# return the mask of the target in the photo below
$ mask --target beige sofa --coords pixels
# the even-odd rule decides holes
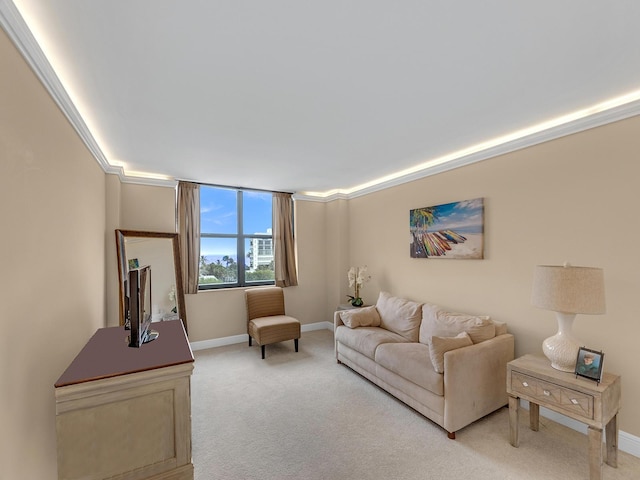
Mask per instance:
[[[506,383],[506,364],[514,358],[514,337],[506,331],[506,324],[494,321],[488,317],[449,312],[437,305],[415,302],[381,292],[375,306],[334,312],[336,360],[352,369],[445,429],[450,438],[455,438],[455,432],[507,404]]]

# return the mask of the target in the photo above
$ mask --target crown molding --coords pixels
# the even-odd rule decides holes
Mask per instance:
[[[326,203],[337,200],[348,200],[423,178],[465,166],[562,137],[635,116],[640,114],[640,99],[573,120],[466,155],[461,156],[445,162],[387,180],[382,180],[374,185],[350,190],[338,190],[316,195],[302,192],[294,194],[294,199]],[[0,24],[78,134],[88,149],[105,173],[117,175],[122,183],[169,187],[174,188],[178,180],[169,178],[163,179],[127,175],[122,167],[111,165],[81,116],[12,0],[0,0]]]
[[[347,193],[341,192],[334,193],[324,196],[298,194],[296,198],[309,201],[328,202],[340,199],[352,199],[423,178],[445,172],[536,145],[570,135],[625,119],[640,115],[640,99],[571,121],[567,122],[484,149],[455,159],[414,172]]]
[[[66,91],[14,3],[10,0],[0,0],[0,24],[35,73],[38,78],[76,131],[90,152],[105,172],[109,173],[112,168]]]
[[[294,201],[295,200],[325,203],[336,200],[347,200],[352,197],[344,193],[333,193],[329,195],[325,196],[313,195],[302,193],[294,193],[292,197]]]
[[[16,6],[11,0],[0,0],[0,24],[21,54],[77,133],[91,154],[105,173],[117,175],[122,183],[137,184],[174,188],[177,183],[176,179],[160,179],[131,175],[127,175],[123,167],[111,165],[72,101],[61,82]]]

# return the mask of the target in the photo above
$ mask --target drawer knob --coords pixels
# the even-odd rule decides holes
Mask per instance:
[[[525,381],[523,383],[522,381],[522,385],[525,387],[527,387],[530,385]]]
[[[550,391],[547,390],[543,390],[543,393],[545,396],[549,396],[550,395]]]

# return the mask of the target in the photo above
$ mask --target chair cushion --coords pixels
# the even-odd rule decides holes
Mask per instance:
[[[393,296],[386,292],[380,292],[376,305],[379,314],[381,319],[381,327],[398,334],[410,341],[417,342],[419,338],[420,325],[422,317],[421,306],[422,304],[405,299]]]
[[[271,316],[258,318],[249,321],[248,328],[248,332],[251,337],[255,339],[258,344],[263,345],[294,339],[300,338],[301,326],[299,321],[295,318],[284,315]]]
[[[350,328],[364,327],[368,326],[375,327],[379,326],[381,322],[380,316],[375,306],[371,306],[367,307],[358,308],[340,311],[340,318],[345,325]]]
[[[386,343],[406,342],[405,338],[399,335],[379,327],[360,327],[355,329],[351,329],[345,326],[338,326],[335,332],[335,340],[374,360],[375,356],[375,352],[379,345]]]
[[[430,359],[428,346],[420,343],[387,343],[379,346],[376,351],[375,360],[378,364],[398,375],[431,392],[440,396],[444,395],[444,375],[435,372]]]

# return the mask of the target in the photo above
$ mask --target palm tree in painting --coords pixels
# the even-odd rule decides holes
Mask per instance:
[[[412,241],[410,247],[410,256],[413,258],[425,258],[429,257],[427,245],[424,244],[424,239],[427,234],[427,228],[435,222],[438,218],[434,208],[430,207],[415,209],[410,211],[410,230],[412,237]]]
[[[428,227],[434,225],[439,218],[435,207],[426,207],[423,208],[411,210],[410,219],[410,229],[412,237],[412,241],[410,247],[410,255],[414,258],[426,258],[430,256],[443,256],[452,249],[451,244],[463,243],[467,239],[451,230],[442,230],[435,232],[428,232]]]
[[[412,210],[411,211],[410,227],[412,231],[418,230],[422,233],[426,233],[427,227],[433,224],[438,218],[434,208],[430,207],[421,208]]]

